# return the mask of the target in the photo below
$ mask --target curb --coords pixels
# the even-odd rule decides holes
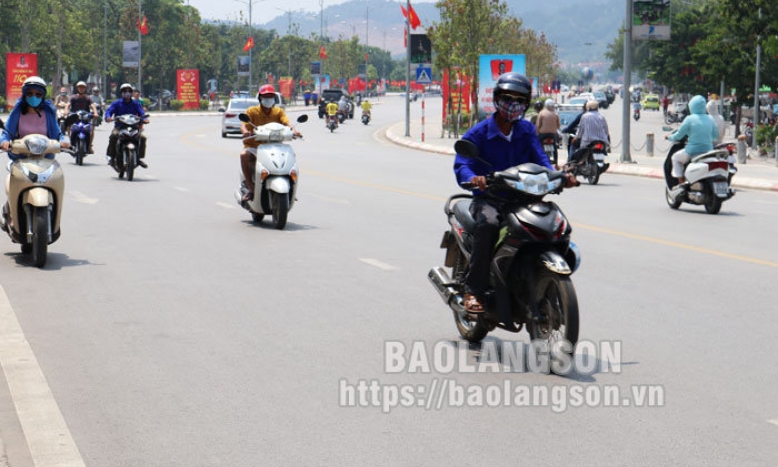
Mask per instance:
[[[414,149],[441,154],[450,155],[455,155],[454,147],[444,147],[440,145],[413,141],[406,137],[396,134],[394,128],[400,125],[396,124],[386,129],[385,134],[387,139],[396,144]],[[640,166],[636,163],[631,164],[623,163],[611,163],[608,172],[616,174],[642,177],[658,179],[664,179],[664,171],[659,169]],[[746,178],[735,176],[732,181],[731,186],[737,188],[744,188],[778,192],[778,183],[770,180],[753,178]]]

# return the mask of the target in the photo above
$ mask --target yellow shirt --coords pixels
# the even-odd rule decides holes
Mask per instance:
[[[275,106],[271,108],[269,113],[266,113],[259,104],[248,108],[245,113],[249,116],[250,121],[256,126],[260,126],[269,123],[277,122],[291,127],[290,121],[284,110],[279,107]],[[244,147],[258,147],[261,143],[252,139],[244,141]]]
[[[327,104],[326,109],[328,115],[336,115],[338,111],[339,107],[337,103],[333,102],[331,102]]]
[[[366,101],[364,101],[361,103],[361,107],[363,111],[368,111],[370,110],[372,106],[370,102]]]

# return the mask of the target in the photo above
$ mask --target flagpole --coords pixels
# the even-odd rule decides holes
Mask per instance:
[[[137,83],[139,93],[142,92],[141,81],[141,74],[142,52],[142,46],[141,42],[142,38],[142,34],[141,27],[138,27],[138,42],[139,46],[138,63],[138,85]],[[142,19],[142,0],[139,0],[139,10],[138,23],[140,26]]]
[[[410,17],[410,0],[406,0],[406,9],[407,11],[405,25],[407,37],[407,42],[406,73],[406,113],[405,136],[410,138],[410,69],[411,67],[410,62],[411,58]]]

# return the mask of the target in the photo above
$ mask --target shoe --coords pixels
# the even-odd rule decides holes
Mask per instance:
[[[472,294],[466,293],[464,297],[464,302],[465,310],[469,313],[475,314],[484,312],[484,308],[483,306],[476,296]]]
[[[142,159],[138,159],[138,165],[143,168],[148,168],[148,164],[144,161]]]

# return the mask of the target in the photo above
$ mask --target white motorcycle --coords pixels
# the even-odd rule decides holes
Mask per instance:
[[[732,148],[726,144],[719,145],[712,151],[693,156],[685,167],[684,172],[685,184],[679,185],[676,178],[672,176],[672,155],[685,146],[686,138],[671,146],[664,164],[664,173],[666,182],[665,193],[667,203],[671,209],[678,209],[683,202],[698,205],[704,205],[706,212],[710,214],[717,214],[720,210],[723,202],[734,196],[735,192],[730,187],[730,180],[737,170],[730,162]]]
[[[254,128],[254,135],[249,137],[264,144],[259,145],[256,152],[257,161],[254,173],[255,194],[252,200],[243,202],[243,197],[248,191],[242,171],[240,175],[240,184],[234,195],[239,205],[250,212],[254,221],[260,223],[266,214],[271,214],[276,229],[283,229],[286,225],[288,213],[293,206],[296,199],[299,171],[295,154],[291,146],[285,143],[294,139],[293,129],[280,123],[271,123]],[[238,119],[251,125],[249,118],[246,114],[240,114]],[[308,121],[308,116],[304,114],[298,117],[297,122],[302,123]]]
[[[45,266],[47,258],[47,246],[57,240],[60,235],[60,224],[64,194],[64,176],[59,162],[55,159],[46,158],[47,155],[55,155],[66,150],[61,148],[59,141],[50,139],[43,135],[32,134],[11,142],[9,152],[22,157],[14,161],[9,161],[8,168],[10,175],[6,184],[6,195],[8,203],[3,206],[0,228],[8,234],[14,243],[20,243],[22,254],[32,254],[34,266],[41,268]]]

